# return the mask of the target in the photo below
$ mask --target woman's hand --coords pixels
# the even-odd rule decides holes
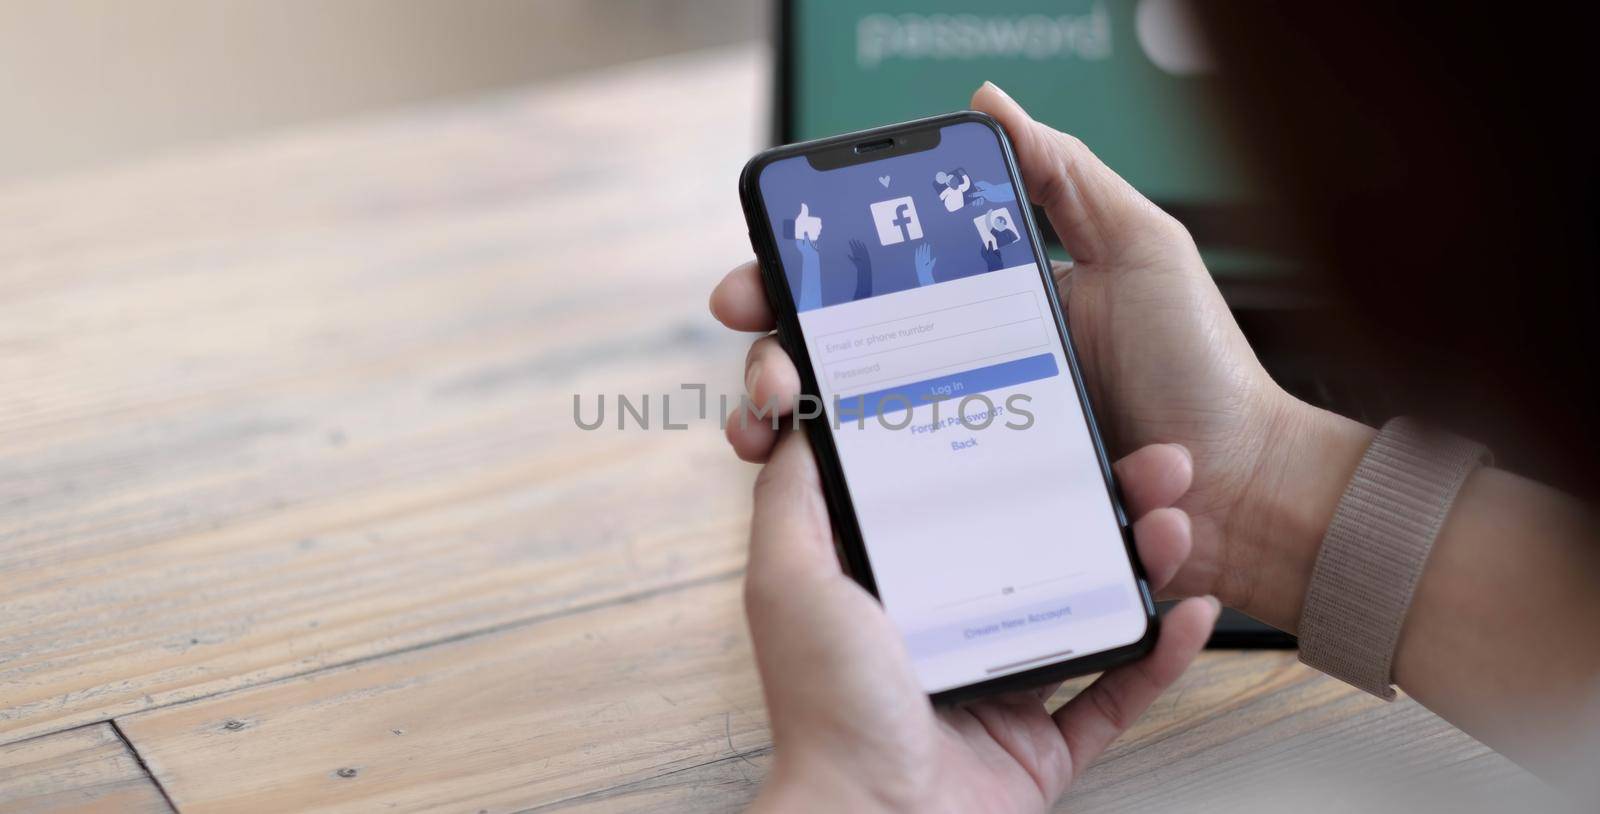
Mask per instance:
[[[1263,549],[1291,530],[1274,527],[1281,512],[1275,504],[1293,503],[1283,492],[1283,462],[1306,452],[1306,427],[1320,421],[1319,413],[1285,394],[1258,363],[1183,226],[1149,202],[1072,137],[1037,123],[997,87],[986,83],[973,97],[972,107],[996,117],[1011,138],[1030,201],[1043,207],[1076,263],[1057,270],[1058,283],[1093,404],[1114,454],[1124,454],[1151,443],[1177,443],[1194,454],[1194,488],[1177,504],[1194,519],[1194,552],[1166,590],[1171,597],[1210,594],[1281,627],[1292,627],[1298,616],[1298,599],[1312,563],[1304,557],[1268,556]],[[775,326],[754,262],[735,268],[711,295],[711,310],[723,323],[736,330],[769,331]],[[771,336],[756,340],[747,359],[746,384],[757,405],[771,401],[786,411],[801,387],[793,363]],[[730,421],[728,438],[741,459],[764,461],[778,438],[769,421]],[[1319,534],[1327,519],[1314,516],[1325,507],[1306,502],[1305,533]],[[1350,471],[1329,467],[1335,495]],[[1272,597],[1257,596],[1260,583],[1274,588]]]
[[[757,482],[745,596],[748,617],[776,746],[774,769],[758,800],[756,809],[808,811],[1020,811],[1045,809],[1066,791],[1071,782],[1185,670],[1205,641],[1219,610],[1215,599],[1190,599],[1166,614],[1156,648],[1146,659],[1107,672],[1052,715],[1043,705],[1056,687],[1011,694],[957,708],[934,710],[915,678],[900,635],[875,600],[842,572],[834,552],[832,531],[809,445],[798,432],[784,430]],[[1180,446],[1156,445],[1137,451],[1116,465],[1151,584],[1159,588],[1178,570],[1191,545],[1188,517],[1171,506],[1189,487],[1192,471],[1189,456]]]

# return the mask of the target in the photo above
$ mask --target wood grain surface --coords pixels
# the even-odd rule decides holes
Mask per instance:
[[[104,812],[108,814],[164,814],[172,810],[156,785],[109,723],[99,723],[0,747],[0,814],[53,814],[57,812]]]
[[[749,256],[734,181],[762,126],[765,54],[742,48],[645,63],[479,100],[345,122],[0,193],[0,758],[0,810],[166,810],[163,790],[182,812],[325,811],[734,810],[749,802],[771,762],[771,747],[738,599],[753,469],[732,459],[716,425],[716,393],[738,394],[746,339],[722,331],[705,312],[706,293],[727,267]],[[1159,812],[1262,799],[1278,779],[1379,762],[1444,777],[1490,777],[1511,788],[1527,776],[1408,701],[1389,708],[1294,664],[1289,653],[1210,653],[1063,803],[1077,810]],[[652,396],[653,429],[616,430],[615,395]],[[609,398],[608,427],[585,432],[573,422],[573,396]],[[701,421],[685,382],[707,385],[711,418]],[[683,430],[662,429],[659,399],[669,392]]]
[[[379,809],[396,798],[413,810],[515,810],[579,797],[595,789],[630,784],[767,748],[766,720],[741,617],[740,582],[730,577],[634,601],[617,602],[550,621],[125,718],[119,722],[183,811]]]
[[[690,62],[688,71],[636,69],[528,93],[367,122],[0,196],[0,349],[0,546],[0,711],[0,743],[472,632],[740,568],[752,469],[729,456],[714,421],[680,431],[578,430],[572,397],[661,395],[695,382],[737,395],[745,343],[715,324],[704,307],[710,286],[749,252],[734,190],[743,152],[754,143],[755,53]],[[704,97],[741,112],[733,124],[692,112]]]

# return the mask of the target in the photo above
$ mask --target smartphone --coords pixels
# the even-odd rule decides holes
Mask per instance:
[[[1006,134],[990,116],[968,111],[772,149],[751,158],[740,177],[741,199],[782,343],[800,371],[804,396],[800,409],[821,473],[841,560],[850,575],[876,596],[903,637],[919,680],[936,702],[955,702],[1105,669],[1146,655],[1157,637],[1155,609],[1107,456],[1094,421],[1050,270]]]

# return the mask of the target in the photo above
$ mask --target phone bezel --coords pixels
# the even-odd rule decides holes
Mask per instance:
[[[739,189],[752,247],[759,259],[765,292],[776,316],[778,339],[798,368],[803,392],[819,397],[820,389],[803,342],[797,307],[783,273],[774,230],[761,197],[759,175],[770,164],[788,158],[835,152],[861,142],[895,138],[966,122],[980,123],[994,133],[1019,201],[1029,200],[1008,139],[1001,125],[987,114],[968,110],[768,149],[751,158],[740,174]],[[1159,632],[1159,623],[1144,567],[1138,556],[1131,525],[1090,401],[1031,206],[1018,206],[1036,257],[1040,262],[1041,279],[1114,512],[1146,616],[1145,635],[1128,645],[929,694],[935,704],[949,704],[1041,685],[1110,668],[1139,658],[1151,652]],[[848,574],[875,597],[879,595],[843,470],[826,418],[803,420],[817,461],[841,562]],[[853,163],[870,163],[905,153],[890,152]]]

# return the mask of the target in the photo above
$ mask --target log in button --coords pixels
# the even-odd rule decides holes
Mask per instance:
[[[1045,353],[883,389],[839,400],[838,415],[852,418],[873,418],[884,412],[895,412],[944,400],[959,400],[965,397],[1055,376],[1059,371],[1053,354]]]

